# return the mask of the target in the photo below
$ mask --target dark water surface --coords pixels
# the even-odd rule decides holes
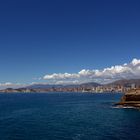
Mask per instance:
[[[115,102],[119,101],[121,94],[96,94],[62,93],[36,94],[0,94],[0,140],[140,140],[140,111],[135,109],[131,109],[113,108],[112,105]]]

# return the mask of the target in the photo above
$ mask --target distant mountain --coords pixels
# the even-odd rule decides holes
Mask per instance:
[[[119,80],[111,83],[102,85],[94,82],[85,83],[81,84],[65,85],[59,85],[41,84],[36,84],[25,87],[20,88],[16,89],[12,89],[10,88],[2,90],[0,90],[0,92],[9,93],[13,93],[17,92],[24,93],[32,93],[32,92],[36,93],[57,92],[89,92],[119,92],[123,92],[129,89],[133,89],[135,88],[139,89],[140,87],[140,79],[133,79],[127,80],[129,79],[122,79],[124,80]],[[99,88],[94,88],[97,87]]]
[[[25,88],[32,89],[42,89],[55,88],[72,88],[85,87],[95,87],[100,86],[102,85],[94,82],[89,82],[91,83],[76,84],[70,85],[58,85],[44,84],[36,84],[25,87]]]
[[[94,82],[90,82],[88,83],[84,83],[79,85],[83,87],[85,86],[86,88],[86,86],[89,87],[96,87],[101,86],[101,84]]]
[[[57,85],[43,84],[35,84],[31,85],[24,88],[33,89],[43,89],[54,88],[58,88],[63,86],[61,85]]]
[[[43,84],[36,84],[25,87],[23,87],[27,89],[40,90],[48,90],[52,89],[52,90],[56,89],[54,90],[59,89],[78,89],[76,88],[81,89],[93,89],[91,88],[100,86],[107,87],[111,87],[118,86],[129,87],[133,85],[134,83],[134,86],[139,87],[140,87],[140,79],[124,79],[120,80],[107,84],[102,85],[98,83],[94,82],[84,83],[80,84],[64,85],[59,85]]]
[[[120,85],[125,87],[129,86],[133,84],[135,84],[136,87],[139,87],[140,85],[140,79],[121,79],[123,80],[119,80],[105,85],[108,86],[115,86]]]

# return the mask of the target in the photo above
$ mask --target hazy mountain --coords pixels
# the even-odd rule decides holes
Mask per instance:
[[[43,84],[36,84],[28,86],[25,88],[32,89],[42,89],[55,88],[61,88],[59,87],[68,88],[72,88],[85,87],[96,87],[102,85],[94,82],[89,82],[91,83],[76,84],[70,85],[57,85]]]
[[[62,85],[57,85],[43,84],[35,84],[31,85],[24,88],[33,89],[41,89],[54,88],[55,87],[56,88],[64,86]]]
[[[135,84],[137,87],[140,86],[140,79],[124,79],[120,80],[107,84],[107,86],[115,85],[113,86],[118,85],[125,86],[123,87],[129,86],[133,84]]]
[[[90,82],[88,83],[84,83],[79,86],[85,87],[83,86],[92,87],[90,86],[94,87],[101,86],[101,84],[94,82]]]
[[[138,88],[140,85],[140,79],[121,79],[123,80],[118,80],[114,82],[108,84],[102,85],[98,83],[94,82],[84,83],[80,84],[66,85],[59,85],[43,84],[36,84],[25,87],[25,88],[32,89],[42,89],[57,88],[78,88],[80,87],[87,88],[101,86],[117,86],[117,85],[126,87],[128,86],[132,86],[130,85],[135,84]]]

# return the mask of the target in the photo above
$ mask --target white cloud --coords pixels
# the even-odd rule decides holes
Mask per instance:
[[[26,85],[18,83],[4,82],[6,83],[0,83],[0,89],[11,88],[17,88],[24,87]]]
[[[43,79],[48,80],[48,82],[55,83],[55,84],[66,83],[78,83],[91,82],[108,83],[116,80],[123,79],[131,79],[140,78],[140,59],[138,59],[134,58],[129,64],[126,63],[122,65],[118,65],[107,68],[105,68],[102,70],[89,70],[84,69],[80,71],[77,73],[56,73],[44,76]],[[76,81],[78,82],[73,82]]]
[[[57,74],[55,73],[51,75],[46,75],[45,74],[44,79],[49,80],[57,80],[66,79],[79,78],[79,75],[77,74],[64,73],[64,74],[61,73]]]
[[[54,84],[60,85],[64,85],[62,84],[66,85],[75,84],[79,84],[79,81],[78,80],[70,81],[65,81],[61,80],[63,81],[58,81]]]
[[[134,58],[131,63],[134,67],[135,65],[140,64],[140,60],[139,60],[135,58]]]

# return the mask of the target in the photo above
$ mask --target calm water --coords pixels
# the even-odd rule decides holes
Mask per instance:
[[[140,140],[140,111],[133,109],[125,109],[113,108],[112,105],[115,102],[119,101],[121,94],[101,94],[103,95],[95,94],[91,94],[69,93],[52,93],[50,94],[0,94],[0,140]]]

